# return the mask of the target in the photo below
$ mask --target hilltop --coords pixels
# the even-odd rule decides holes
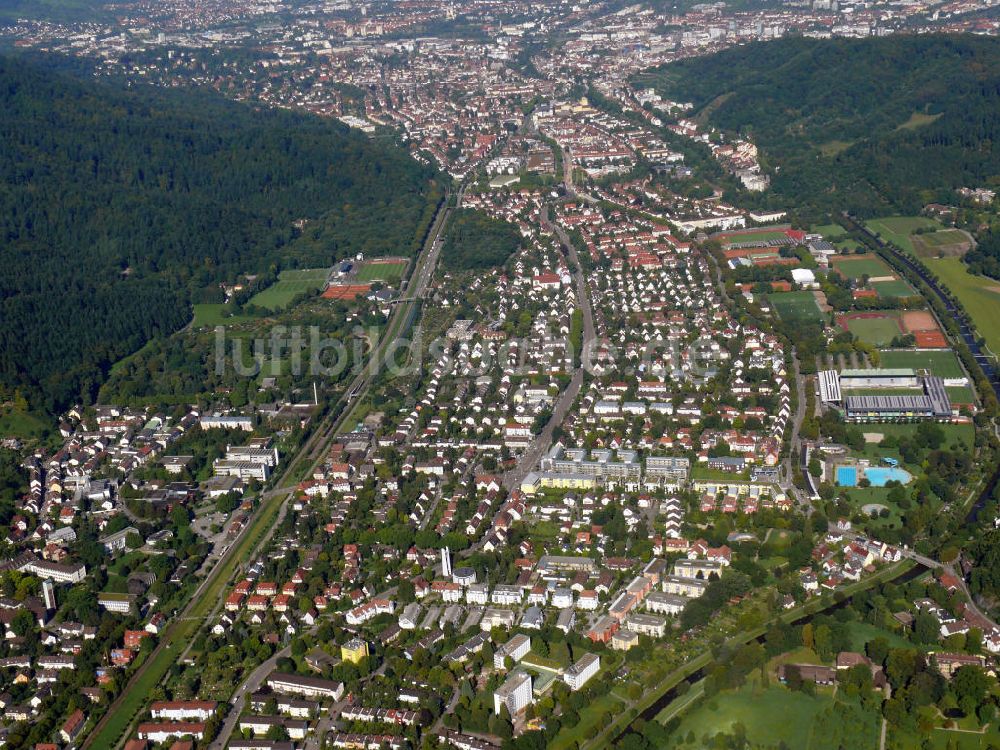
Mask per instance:
[[[953,189],[965,185],[984,185],[1000,179],[1000,153],[991,146],[1000,134],[1000,41],[981,37],[932,35],[857,40],[847,39],[819,40],[792,38],[734,48],[710,56],[679,61],[634,77],[635,86],[653,86],[666,97],[695,104],[688,116],[722,130],[750,135],[760,149],[762,165],[772,173],[773,193],[787,205],[820,211],[845,209],[868,216],[889,210],[914,212],[930,200],[953,201]]]

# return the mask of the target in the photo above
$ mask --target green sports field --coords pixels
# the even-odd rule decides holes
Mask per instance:
[[[930,228],[943,229],[939,222],[929,218],[918,216],[895,216],[869,220],[866,225],[871,231],[875,232],[884,240],[893,244],[907,252],[914,253],[914,248],[910,237],[917,229]]]
[[[848,318],[848,329],[862,341],[878,346],[888,344],[896,337],[902,334],[897,319],[890,317],[881,318]]]
[[[803,321],[808,322],[823,322],[823,315],[816,303],[814,295],[807,291],[795,291],[772,294],[768,296],[781,318],[787,322]]]
[[[356,277],[359,282],[382,281],[389,283],[398,282],[402,277],[407,265],[405,261],[400,262],[386,263],[374,263],[368,262],[364,263],[358,271]]]
[[[832,265],[844,278],[857,279],[863,276],[878,277],[892,275],[892,271],[877,255],[869,253],[860,255],[837,256],[831,259]]]
[[[282,271],[277,282],[252,297],[249,304],[274,311],[281,310],[300,294],[316,291],[323,287],[329,275],[330,268],[323,269],[299,269]]]
[[[897,278],[892,280],[871,282],[871,286],[878,294],[880,298],[901,297],[908,297],[917,294],[906,281]]]
[[[927,369],[934,375],[944,378],[962,378],[964,374],[957,356],[952,350],[921,350],[917,351],[903,350],[881,350],[880,355],[880,363],[883,368],[900,368]]]
[[[846,235],[848,233],[846,229],[838,224],[829,224],[827,225],[817,225],[810,227],[810,232],[822,235],[825,239],[830,240]]]

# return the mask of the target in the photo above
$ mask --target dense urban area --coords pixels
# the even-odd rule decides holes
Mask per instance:
[[[0,2],[0,216],[0,588],[0,746],[46,750],[594,749],[957,750],[1000,748],[1000,442],[996,433],[1000,302],[1000,10],[992,0],[580,1],[125,0],[110,2]]]

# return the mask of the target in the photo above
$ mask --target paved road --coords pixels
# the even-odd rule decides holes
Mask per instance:
[[[583,383],[584,370],[582,366],[575,369],[569,385],[560,393],[553,406],[551,417],[544,428],[518,460],[517,465],[504,475],[504,485],[509,491],[517,488],[526,475],[536,467],[539,461],[552,446],[554,429],[562,423],[577,398]],[[581,362],[586,362],[596,339],[591,306],[585,277],[575,248],[563,229],[550,221],[548,215],[548,206],[543,206],[540,217],[543,228],[554,232],[564,247],[567,256],[574,269],[574,279],[578,301],[583,317],[583,352],[581,352]]]
[[[210,745],[210,750],[223,750],[235,730],[246,703],[246,698],[259,690],[266,678],[275,668],[277,660],[290,655],[290,646],[286,646],[256,668],[236,691],[230,700],[230,710],[216,738]]]

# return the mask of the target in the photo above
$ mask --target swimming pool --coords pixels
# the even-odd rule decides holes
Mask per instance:
[[[873,487],[883,487],[890,481],[898,481],[902,484],[908,484],[912,479],[910,473],[902,469],[891,467],[875,467],[865,469],[865,476]]]
[[[847,487],[853,487],[857,485],[857,469],[853,466],[839,466],[836,470],[836,475],[837,485]]]

